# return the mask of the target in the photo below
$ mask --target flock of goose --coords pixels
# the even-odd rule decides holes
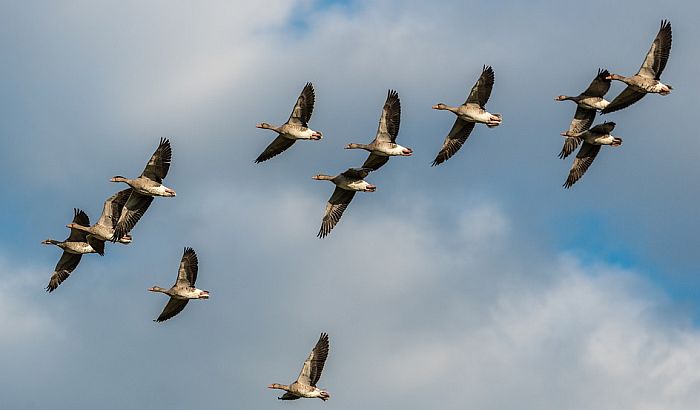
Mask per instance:
[[[614,112],[630,106],[649,93],[668,95],[673,87],[661,82],[660,78],[670,54],[672,35],[670,22],[663,20],[660,29],[636,75],[628,77],[599,70],[589,87],[577,96],[558,95],[555,100],[576,102],[577,108],[567,131],[560,134],[566,139],[558,157],[564,159],[580,147],[564,185],[568,189],[581,178],[593,162],[603,145],[622,146],[622,139],[611,134],[617,124],[608,121],[591,127],[598,111],[604,114]],[[107,198],[98,222],[91,226],[88,214],[76,207],[72,222],[66,226],[71,230],[65,241],[47,239],[41,243],[58,246],[63,251],[45,290],[52,293],[76,268],[84,254],[104,254],[106,241],[129,245],[133,239],[130,233],[149,207],[155,197],[175,197],[176,192],[162,184],[171,164],[172,152],[169,139],[162,139],[139,177],[131,179],[120,176],[111,177],[110,182],[125,182],[129,187]],[[389,90],[380,118],[376,136],[370,144],[350,143],[344,148],[366,150],[370,154],[361,167],[349,169],[335,176],[320,174],[311,178],[333,182],[335,189],[327,203],[318,234],[320,238],[327,236],[336,225],[357,192],[374,192],[377,188],[363,179],[385,165],[392,156],[412,156],[413,149],[396,144],[400,124],[401,106],[398,92]],[[495,76],[492,67],[485,66],[463,105],[451,106],[441,103],[434,105],[433,109],[450,111],[457,117],[432,164],[436,166],[453,157],[466,141],[478,122],[494,128],[502,123],[502,115],[489,113],[485,108],[493,88]],[[257,128],[272,130],[278,135],[254,161],[260,164],[286,151],[298,140],[322,140],[323,134],[308,127],[315,103],[315,93],[312,83],[307,83],[300,94],[287,122],[277,127],[264,123],[257,124]],[[198,258],[193,248],[185,248],[175,284],[168,289],[154,286],[147,290],[166,294],[171,298],[155,321],[160,322],[170,319],[182,311],[190,299],[209,299],[209,292],[195,287],[198,271]],[[328,392],[317,387],[329,350],[329,337],[323,332],[306,360],[297,379],[290,385],[272,384],[267,387],[286,391],[279,399],[318,398],[325,401],[331,396]],[[627,86],[611,103],[603,99],[613,80],[624,82]]]

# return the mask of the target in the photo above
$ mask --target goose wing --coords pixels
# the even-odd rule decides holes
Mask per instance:
[[[578,134],[585,131],[591,127],[596,115],[596,110],[591,110],[577,106],[577,107],[574,117],[571,122],[568,130],[569,134]],[[578,137],[570,137],[565,139],[563,147],[559,154],[559,158],[563,159],[570,155],[579,145],[582,139]]]
[[[64,251],[56,266],[54,271],[46,288],[46,291],[50,293],[54,291],[61,283],[67,279],[72,272],[78,265],[82,257],[82,254],[74,254]]]
[[[660,29],[647,54],[643,63],[638,72],[638,75],[648,78],[659,80],[669,58],[672,42],[672,32],[670,22],[666,20],[662,20]]]
[[[115,228],[114,229],[114,233],[111,239],[114,243],[130,232],[146,211],[153,200],[153,197],[144,195],[132,190],[127,201],[122,210]]]
[[[604,109],[600,112],[605,114],[614,112],[625,108],[635,103],[645,96],[647,93],[640,92],[628,86]]]
[[[608,122],[606,121],[605,123],[599,124],[594,127],[590,129],[590,132],[595,134],[604,135],[608,134],[613,131],[617,123],[613,122]]]
[[[489,100],[494,83],[495,77],[492,67],[484,65],[482,70],[482,74],[471,90],[465,104],[470,104],[468,103],[477,104],[483,108]]]
[[[327,333],[321,333],[320,338],[306,360],[297,379],[297,383],[304,385],[315,387],[320,377],[324,367],[325,362],[327,358],[329,349],[329,339]]]
[[[133,189],[129,188],[118,192],[108,198],[104,203],[102,213],[97,223],[99,225],[107,227],[114,230],[121,215],[123,209]]]
[[[370,171],[372,171],[370,169],[362,168],[350,168],[342,173],[340,174],[344,176],[353,179],[361,180],[368,176]]]
[[[458,118],[444,141],[442,147],[433,162],[431,166],[439,165],[453,156],[462,146],[467,139],[474,128],[475,124],[474,122],[468,122]]]
[[[568,177],[563,186],[568,189],[583,176],[594,160],[600,150],[601,145],[595,145],[584,142],[578,154],[577,154],[569,173]]]
[[[99,255],[104,256],[105,241],[99,239],[93,235],[88,234],[86,238],[87,243],[96,251]]]
[[[85,212],[77,208],[74,208],[74,217],[72,221],[75,224],[86,227],[90,226],[89,218]],[[70,229],[70,233],[68,239],[67,237],[66,242],[85,242],[86,240],[87,233],[83,231],[76,229]]]
[[[312,83],[308,82],[304,87],[299,96],[287,123],[307,127],[314,108],[315,98],[315,92]]]
[[[198,271],[198,259],[196,253],[192,248],[186,247],[184,250],[182,258],[179,267],[177,280],[175,286],[178,287],[194,287],[196,282]]]
[[[611,74],[606,70],[599,69],[597,76],[593,80],[589,86],[582,94],[586,96],[595,97],[603,97],[608,91],[611,85],[611,80],[605,78]]]
[[[389,90],[388,93],[387,98],[383,107],[375,140],[381,142],[395,143],[396,138],[398,134],[400,125],[401,109],[400,100],[398,94],[395,90]]]
[[[280,397],[277,398],[280,400],[295,400],[300,398],[301,397],[288,392],[286,392]]]
[[[158,147],[150,159],[141,175],[158,183],[162,183],[162,180],[166,177],[171,163],[172,153],[170,142],[167,138],[161,138],[160,143]]]
[[[255,163],[259,163],[270,159],[286,150],[294,144],[295,140],[287,138],[280,135],[272,141],[260,155],[256,158]]]
[[[154,319],[155,322],[162,322],[171,318],[175,316],[183,310],[187,304],[189,300],[187,299],[176,299],[171,297],[170,299],[157,319]]]
[[[363,163],[362,168],[371,169],[369,170],[375,171],[388,162],[390,156],[386,156],[378,155],[371,152],[366,161]]]
[[[317,235],[320,238],[327,236],[337,223],[353,198],[355,194],[355,191],[351,191],[336,187],[326,206],[320,229]]]

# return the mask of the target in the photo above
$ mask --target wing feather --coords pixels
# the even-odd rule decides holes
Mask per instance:
[[[628,86],[604,109],[600,112],[605,114],[614,112],[625,108],[635,103],[645,96],[647,94],[635,90]]]
[[[306,360],[298,377],[297,382],[303,385],[315,387],[322,373],[329,350],[329,339],[327,333],[321,333],[318,341]]]
[[[482,74],[471,90],[465,104],[471,103],[476,104],[483,108],[489,100],[495,79],[495,75],[492,67],[484,65],[482,69]]]
[[[461,119],[457,118],[452,128],[445,139],[441,149],[434,160],[431,166],[439,165],[453,156],[462,146],[467,139],[474,128],[475,124],[474,122],[468,122]]]
[[[262,153],[258,156],[254,162],[257,163],[263,162],[268,160],[285,151],[294,144],[295,140],[280,135],[271,142]]]
[[[141,175],[142,176],[159,183],[166,177],[171,163],[172,153],[170,142],[167,138],[161,138],[159,145],[153,154]]]
[[[119,240],[131,231],[149,207],[153,200],[153,197],[144,195],[132,190],[129,198],[123,208],[121,214],[114,230],[114,233],[111,239],[114,243]]]
[[[320,238],[326,237],[339,221],[355,194],[355,191],[351,191],[336,187],[326,206],[324,215],[320,229],[317,235]]]
[[[314,108],[315,98],[315,92],[312,83],[308,82],[303,89],[299,96],[288,121],[289,124],[300,125],[304,127],[308,127],[308,122],[310,119]]]
[[[592,163],[600,150],[601,145],[595,145],[584,142],[573,163],[566,181],[563,186],[568,189],[583,176]]]
[[[395,143],[399,131],[401,112],[401,106],[398,94],[395,90],[388,90],[387,98],[383,107],[376,136],[375,141]]]
[[[176,299],[171,297],[170,299],[157,319],[154,319],[155,322],[162,322],[171,318],[175,316],[181,312],[187,304],[189,300],[187,299]]]

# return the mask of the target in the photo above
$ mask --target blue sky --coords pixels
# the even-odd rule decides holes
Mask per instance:
[[[694,125],[700,55],[692,42],[700,36],[694,19],[700,7],[689,1],[664,4],[629,2],[460,2],[336,1],[206,2],[78,2],[4,3],[0,17],[1,161],[6,186],[0,233],[0,361],[0,394],[8,408],[151,408],[317,406],[333,409],[400,407],[413,410],[438,403],[442,408],[692,409],[698,404],[700,388],[700,282],[696,262],[698,143]],[[556,157],[575,106],[553,101],[554,96],[584,90],[599,67],[623,74],[636,72],[663,17],[673,22],[674,46],[663,79],[675,88],[669,96],[649,96],[626,110],[602,118],[615,121],[624,146],[603,150],[584,178],[570,190],[560,188],[571,164]],[[132,245],[108,247],[106,256],[87,255],[70,279],[51,295],[43,291],[60,253],[39,243],[46,238],[65,239],[73,207],[82,208],[96,221],[104,199],[122,187],[109,182],[110,176],[139,174],[161,136],[172,139],[174,161],[165,183],[179,193],[175,199],[157,199],[134,231]],[[366,154],[341,149],[346,143],[371,141],[388,88],[399,90],[403,113],[398,142],[414,149],[414,157],[394,159],[367,180],[379,187],[376,193],[358,194],[336,229],[323,241],[315,237],[332,185],[309,178],[318,173],[334,174],[362,162]],[[443,166],[429,167],[454,119],[450,114],[429,109],[434,103],[461,103],[485,64],[493,65],[497,79],[488,108],[504,115],[503,125],[492,130],[478,125],[461,151]],[[310,126],[325,133],[322,142],[301,143],[263,165],[252,162],[274,136],[253,126],[259,122],[282,123],[306,81],[315,83],[317,102]],[[321,330],[331,334],[331,353],[320,384],[332,393],[331,401],[279,403],[266,384],[292,381]],[[183,246],[195,247],[200,259],[199,286],[212,292],[211,300],[191,303],[183,314],[161,325],[152,322],[167,301],[145,288],[173,283]],[[610,99],[623,88],[614,83]]]

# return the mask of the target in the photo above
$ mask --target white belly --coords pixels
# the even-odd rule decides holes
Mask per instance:
[[[359,181],[353,181],[340,185],[340,187],[347,190],[356,191],[365,191],[370,184],[367,182],[363,180]]]

